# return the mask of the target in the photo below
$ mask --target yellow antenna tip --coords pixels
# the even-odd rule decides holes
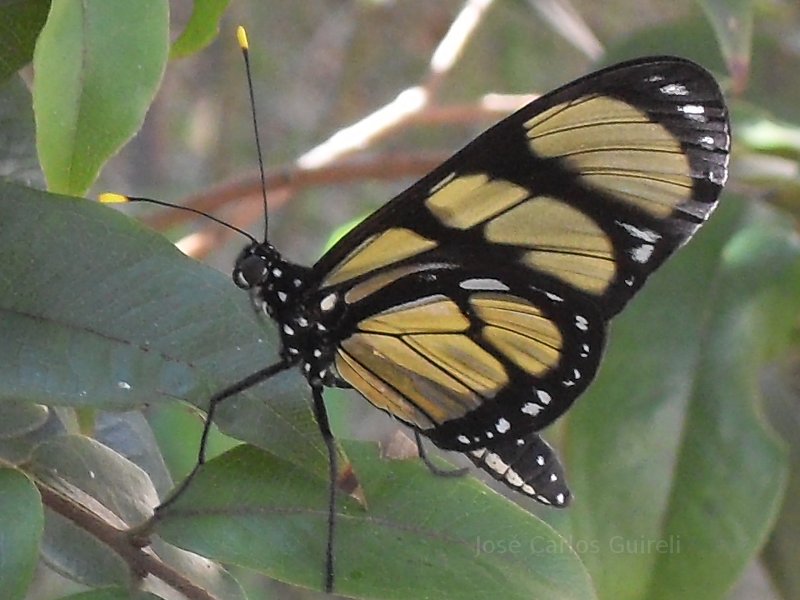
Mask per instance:
[[[236,32],[237,37],[239,45],[244,50],[249,49],[249,45],[245,28],[242,26],[238,26]]]
[[[98,196],[99,202],[104,203],[124,203],[129,201],[128,197],[120,194],[114,193],[103,193]]]

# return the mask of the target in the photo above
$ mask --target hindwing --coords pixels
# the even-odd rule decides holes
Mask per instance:
[[[521,279],[516,269],[490,264],[483,266],[477,257],[470,266],[435,263],[417,265],[417,270],[396,279],[350,305],[344,328],[352,333],[340,342],[335,362],[338,374],[376,405],[418,429],[442,448],[464,451],[487,446],[498,439],[540,429],[558,417],[585,388],[597,369],[604,339],[605,321],[595,307],[581,296],[560,295],[537,287],[536,282]]]

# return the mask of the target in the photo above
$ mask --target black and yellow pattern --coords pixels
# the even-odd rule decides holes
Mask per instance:
[[[241,254],[234,277],[281,326],[286,364],[300,364],[315,391],[326,385],[351,385],[368,400],[431,439],[440,448],[465,452],[477,465],[515,489],[548,504],[565,505],[570,496],[552,449],[536,434],[563,413],[594,378],[602,352],[608,320],[621,310],[654,270],[695,232],[713,210],[728,173],[729,129],[727,111],[718,86],[708,72],[688,61],[667,56],[625,62],[585,77],[544,96],[497,124],[360,224],[308,270],[288,263],[268,244],[253,244]]]

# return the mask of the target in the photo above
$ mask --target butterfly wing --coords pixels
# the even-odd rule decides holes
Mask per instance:
[[[703,68],[682,59],[659,57],[628,62],[594,73],[542,97],[494,126],[352,230],[313,267],[316,293],[344,298],[345,315],[336,332],[339,342],[335,363],[338,373],[372,403],[420,430],[442,448],[484,453],[475,463],[497,476],[485,457],[507,464],[517,439],[539,453],[539,438],[529,437],[564,412],[593,378],[601,356],[606,321],[618,312],[665,259],[690,238],[713,210],[728,173],[729,129],[726,107],[716,82]]]
[[[628,62],[591,74],[540,98],[486,131],[454,156],[370,216],[324,255],[314,268],[319,287],[352,285],[365,276],[430,259],[432,255],[464,261],[489,254],[498,264],[515,263],[538,280],[567,285],[592,297],[608,318],[618,312],[657,267],[695,232],[711,213],[728,174],[729,128],[726,106],[716,82],[703,68],[681,58],[657,57]]]
[[[441,448],[463,451],[484,447],[502,438],[541,429],[559,416],[586,387],[596,371],[604,341],[605,321],[600,311],[582,295],[563,290],[564,297],[541,288],[525,271],[476,257],[469,266],[437,262],[415,264],[415,270],[357,299],[344,294],[349,309],[341,326],[352,333],[339,343],[335,361],[337,372],[374,404],[418,429]],[[377,283],[365,279],[361,284],[373,288]]]

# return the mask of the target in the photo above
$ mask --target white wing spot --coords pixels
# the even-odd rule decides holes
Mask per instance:
[[[492,439],[494,436],[493,432],[489,431],[487,431],[486,434],[487,439]]]
[[[475,278],[469,279],[460,282],[459,287],[466,290],[480,290],[503,291],[510,291],[510,288],[502,282],[498,280],[489,278]]]
[[[284,324],[283,329],[284,333],[285,333],[289,336],[293,336],[295,333],[294,329],[287,324]]]
[[[456,438],[458,442],[459,442],[466,445],[469,444],[469,440],[466,436],[462,435],[460,435]]]
[[[631,258],[636,262],[642,264],[646,263],[651,257],[653,253],[655,247],[651,244],[643,244],[636,248],[631,249],[630,252]]]
[[[549,405],[552,400],[551,395],[547,392],[543,390],[536,390],[536,394],[538,398],[543,405]]]
[[[545,462],[544,456],[542,455],[538,455],[536,458],[536,463],[540,466],[544,466]]]
[[[701,115],[705,113],[705,109],[703,106],[699,105],[686,104],[678,107],[678,110],[683,113],[689,115],[691,114],[696,115]]]
[[[308,326],[308,320],[304,317],[301,316],[296,319],[296,323],[302,328],[304,328]]]
[[[659,88],[662,93],[666,95],[683,96],[688,95],[689,92],[685,86],[681,84],[675,83],[671,83],[663,86]]]
[[[558,476],[554,473],[553,472],[550,476],[550,481],[553,482],[557,481],[558,480]]]
[[[615,222],[622,227],[632,236],[649,243],[654,243],[661,239],[661,234],[646,228],[639,228],[631,224],[619,221]]]
[[[546,292],[545,294],[548,299],[555,302],[563,302],[563,298],[562,297],[555,294],[554,293]]]
[[[559,493],[556,497],[556,502],[559,504],[564,504],[565,500],[564,494],[563,493]]]
[[[525,483],[522,487],[522,491],[527,494],[533,497],[536,493],[535,489],[529,484]]]
[[[698,105],[686,104],[688,105],[679,106],[678,111],[684,114],[688,119],[699,122],[707,122],[707,118],[705,116],[705,107]]]
[[[549,499],[541,495],[537,495],[536,498],[541,503],[549,505],[552,504]]]
[[[283,273],[281,269],[276,267],[272,269],[272,274],[275,278],[279,278],[282,277]]]
[[[522,406],[521,411],[523,413],[528,414],[532,416],[536,416],[542,409],[542,407],[535,403],[531,402],[528,402]]]
[[[286,293],[282,291],[280,291],[277,293],[279,300],[283,303],[285,303],[288,297]]]
[[[524,439],[522,438],[520,438],[516,440],[516,445],[519,446],[523,446],[525,443]]]
[[[313,352],[313,356],[316,358],[320,358],[322,354],[321,350],[319,349],[315,349]]]
[[[581,378],[581,374],[579,370],[577,369],[573,369],[573,376],[575,380],[579,380]]]
[[[500,418],[496,423],[495,427],[498,432],[502,434],[510,430],[511,426],[510,422],[504,418]]]
[[[580,315],[576,315],[575,320],[576,327],[582,331],[588,331],[588,320],[584,316]]]

